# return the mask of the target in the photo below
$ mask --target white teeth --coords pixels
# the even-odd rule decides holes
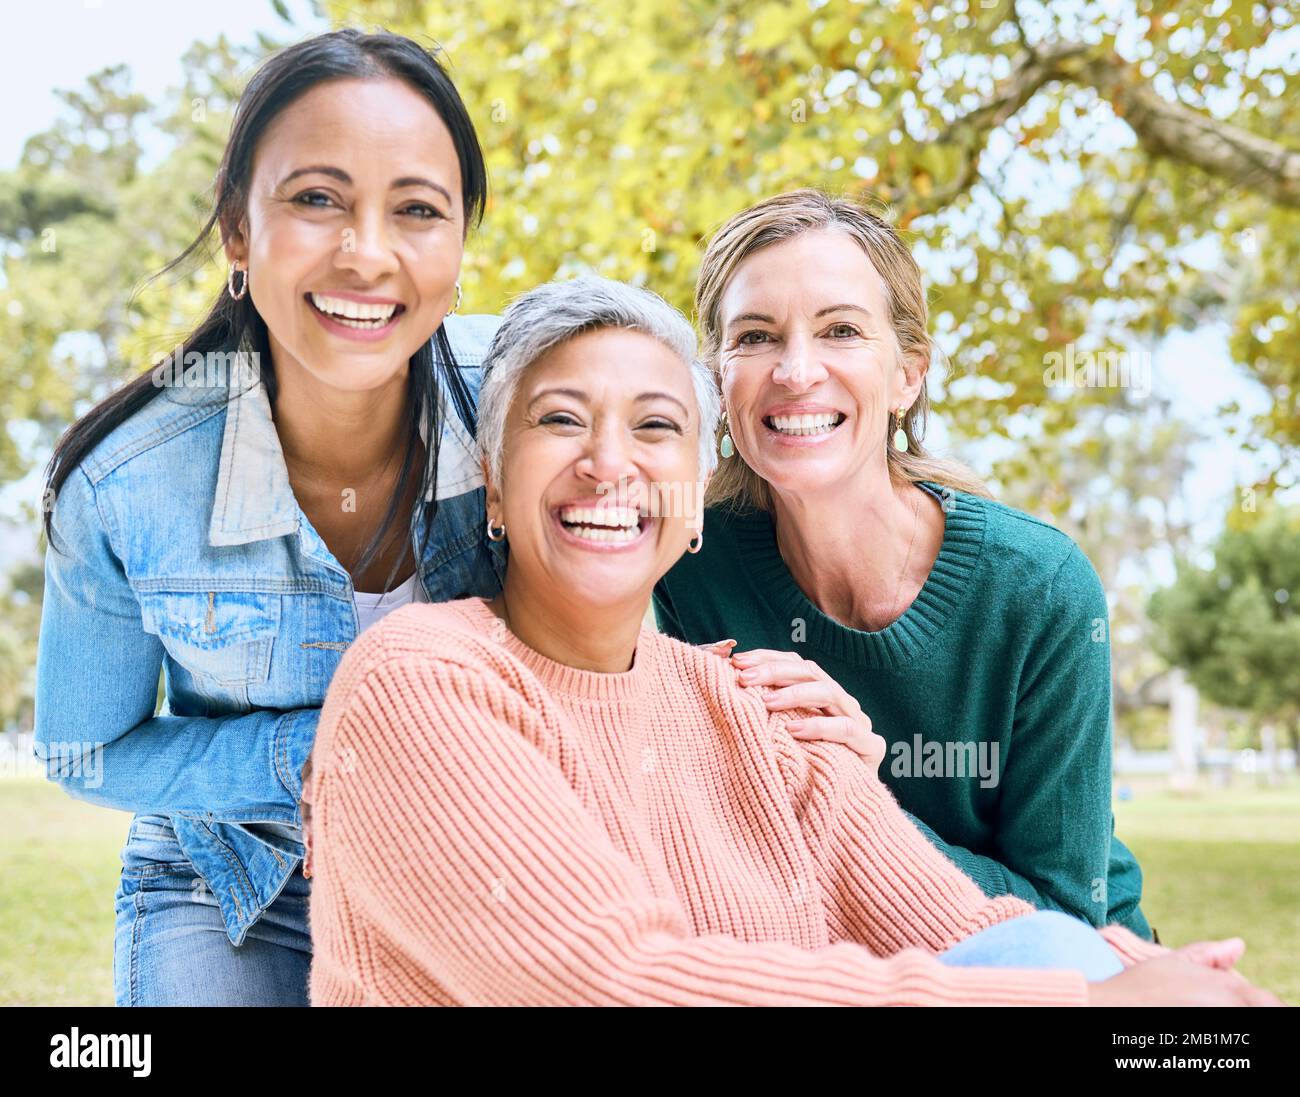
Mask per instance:
[[[639,519],[638,511],[633,508],[614,506],[608,506],[597,508],[567,507],[560,511],[560,518],[565,524],[576,523],[592,526],[636,529]]]
[[[780,416],[769,416],[769,422],[774,429],[786,434],[801,435],[824,434],[835,428],[841,418],[840,413],[818,413],[811,414]]]
[[[589,541],[627,543],[640,536],[639,513],[635,508],[611,505],[598,507],[565,507],[560,510],[559,517],[566,530],[573,535]]]
[[[346,324],[352,327],[376,327],[381,326],[390,320],[398,307],[396,304],[371,304],[330,297],[324,295],[313,293],[310,298],[317,309],[344,323],[348,320],[359,321],[359,323]]]
[[[566,529],[572,534],[580,538],[600,542],[629,542],[635,539],[639,532],[635,527],[615,529],[586,526],[570,526],[566,524]]]

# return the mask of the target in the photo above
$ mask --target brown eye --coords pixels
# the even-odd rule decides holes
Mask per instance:
[[[438,210],[424,203],[418,203],[407,207],[401,212],[411,212],[420,211],[416,214],[422,219],[430,220],[445,219],[444,215]]]

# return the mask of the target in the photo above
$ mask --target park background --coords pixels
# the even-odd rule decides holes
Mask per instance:
[[[51,0],[9,13],[0,144],[0,956],[0,1004],[111,1004],[113,896],[129,816],[69,799],[31,761],[33,671],[41,601],[40,472],[60,431],[102,396],[170,351],[224,284],[223,262],[200,262],[146,285],[202,225],[233,105],[253,68],[274,49],[334,26],[384,27],[438,44],[481,134],[492,191],[485,222],[466,248],[463,312],[497,312],[520,290],[587,269],[652,287],[689,313],[702,244],[727,216],[766,194],[809,184],[867,199],[904,232],[925,272],[939,354],[929,376],[935,410],[926,444],[971,463],[1001,499],[1062,527],[1087,551],[1109,594],[1114,667],[1116,828],[1145,869],[1144,910],[1167,944],[1241,934],[1249,944],[1241,970],[1291,1003],[1300,1002],[1300,502],[1296,458],[1300,432],[1300,14],[1295,3],[1119,0],[901,0],[895,3],[800,0],[372,2]]]

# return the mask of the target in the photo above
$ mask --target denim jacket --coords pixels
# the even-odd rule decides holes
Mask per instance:
[[[130,812],[168,815],[182,849],[220,905],[229,938],[236,946],[280,892],[302,858],[301,771],[312,747],[325,691],[358,626],[351,580],[304,515],[293,494],[265,388],[260,384],[219,388],[214,399],[185,401],[165,392],[111,432],[68,476],[53,507],[54,548],[48,549],[37,671],[35,753],[52,778],[78,799]],[[497,593],[504,574],[504,545],[485,538],[485,490],[470,435],[447,401],[440,446],[434,527],[418,572],[430,601]],[[468,388],[477,400],[482,360],[500,318],[449,316],[445,328]],[[156,716],[160,667],[164,673],[165,702]],[[417,505],[411,529],[421,520],[427,499]]]

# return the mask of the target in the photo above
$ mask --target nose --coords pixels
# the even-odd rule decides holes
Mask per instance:
[[[364,282],[372,282],[399,269],[398,259],[393,248],[386,219],[381,211],[361,210],[345,230],[336,255],[335,265],[341,269],[352,269]]]
[[[802,333],[787,339],[784,352],[773,371],[772,382],[795,392],[807,391],[823,381],[828,375],[824,366],[819,362],[814,341]]]
[[[613,485],[630,484],[637,479],[638,468],[632,457],[632,442],[624,425],[610,418],[598,421],[588,438],[584,453],[577,463],[576,473],[596,486],[605,482]]]

